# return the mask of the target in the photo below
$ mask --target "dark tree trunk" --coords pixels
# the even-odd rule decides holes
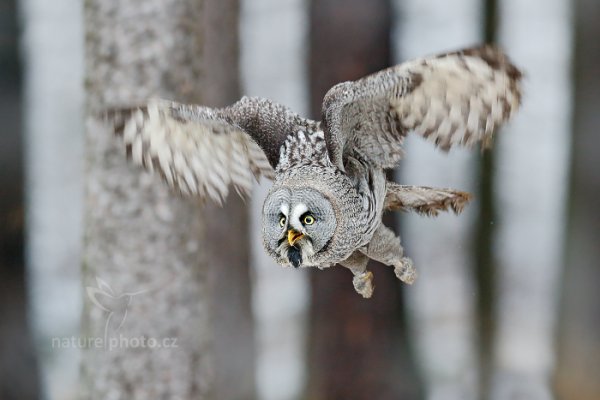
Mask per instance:
[[[390,268],[379,265],[371,268],[375,275],[374,282],[376,288],[372,298],[367,300],[353,291],[351,271],[338,267],[322,271],[311,271],[312,292],[310,360],[308,397],[312,399],[391,399],[415,397],[415,387],[410,385],[411,378],[405,355],[404,338],[401,333],[402,314],[400,285]],[[311,9],[310,67],[312,116],[319,117],[322,99],[327,90],[337,82],[355,79],[388,66],[390,61],[390,6],[387,0],[365,1],[320,0],[312,2]],[[391,217],[385,223],[393,226]]]
[[[600,63],[600,27],[597,16],[600,12],[600,3],[594,0],[580,0],[575,2],[575,41],[576,57],[574,65],[575,92],[571,195],[569,236],[565,268],[561,309],[562,313],[559,346],[557,381],[557,398],[568,400],[590,400],[600,398],[600,381],[597,376],[600,369],[600,292],[597,287],[600,280],[600,248],[598,244],[600,236],[600,169],[598,161],[600,114],[598,110],[600,102],[600,75],[598,71]]]
[[[254,335],[250,293],[250,278],[249,221],[246,203],[235,193],[231,193],[222,207],[212,204],[207,204],[203,211],[207,233],[204,243],[207,250],[208,267],[211,273],[213,289],[215,385],[215,397],[221,399],[251,399],[255,397],[254,365],[255,361]],[[219,107],[231,104],[240,98],[239,46],[238,33],[239,0],[206,0],[204,20],[206,35],[204,60],[206,77],[202,91],[203,99],[207,105]]]
[[[21,79],[19,60],[19,34],[17,0],[4,1],[0,10],[1,28],[0,53],[0,117],[2,121],[2,133],[0,137],[0,316],[0,399],[15,399],[32,400],[40,397],[39,375],[35,342],[29,329],[27,286],[28,275],[25,268],[24,247],[24,228],[25,221],[23,191],[23,147],[21,117],[26,113],[23,109]],[[26,25],[32,21],[25,20]]]

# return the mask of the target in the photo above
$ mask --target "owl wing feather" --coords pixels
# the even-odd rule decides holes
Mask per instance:
[[[423,215],[432,216],[437,216],[440,211],[447,211],[452,210],[455,214],[459,214],[470,200],[472,196],[468,193],[450,189],[434,188],[423,186],[416,186],[402,185],[392,182],[387,182],[387,188],[384,204],[384,209],[391,210],[413,211]]]
[[[326,141],[331,161],[343,170],[346,156],[357,153],[383,168],[394,168],[402,156],[402,142],[408,132],[413,131],[447,152],[454,145],[471,146],[479,142],[488,147],[495,129],[510,118],[520,105],[521,95],[521,73],[499,49],[488,45],[411,61],[381,71],[353,82],[345,82],[332,87],[325,97],[322,110]]]
[[[127,153],[134,163],[159,173],[169,185],[183,193],[211,199],[220,204],[227,195],[231,184],[241,196],[250,192],[253,182],[252,175],[258,179],[261,175],[272,180],[279,157],[279,148],[289,133],[293,132],[299,125],[312,123],[301,118],[286,108],[265,99],[245,97],[233,105],[223,108],[213,108],[182,104],[155,98],[142,107],[112,109],[105,114],[112,123],[115,133],[123,138]]]

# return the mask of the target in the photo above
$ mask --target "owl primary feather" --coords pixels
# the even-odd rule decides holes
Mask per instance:
[[[430,216],[449,209],[458,214],[469,200],[467,193],[449,189],[399,185],[386,179],[385,170],[395,167],[402,157],[402,141],[409,132],[414,132],[445,151],[455,146],[488,145],[496,128],[510,118],[520,105],[522,74],[498,48],[483,46],[407,62],[352,82],[343,82],[330,89],[324,98],[321,122],[304,118],[285,107],[266,99],[245,97],[229,107],[211,108],[156,99],[141,107],[113,110],[108,113],[116,133],[122,137],[128,155],[134,162],[160,174],[170,186],[183,193],[222,202],[232,186],[241,195],[249,193],[255,178],[262,176],[275,180],[262,206],[262,230],[264,249],[283,266],[324,268],[338,263],[352,271],[354,289],[364,297],[370,297],[373,291],[372,274],[366,269],[369,258],[393,267],[399,280],[411,284],[417,276],[411,260],[405,256],[398,236],[381,222],[384,210],[412,211]]]

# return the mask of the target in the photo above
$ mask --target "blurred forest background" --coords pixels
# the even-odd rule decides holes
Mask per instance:
[[[220,399],[548,399],[591,400],[600,398],[600,245],[600,135],[600,2],[593,0],[317,0],[2,0],[0,7],[0,111],[3,123],[0,139],[0,400],[100,398],[105,399],[187,398]],[[475,200],[463,215],[431,219],[389,215],[387,224],[394,224],[421,275],[414,287],[401,286],[387,267],[374,267],[376,292],[369,301],[354,293],[347,270],[283,270],[264,254],[260,240],[260,210],[268,182],[258,186],[251,200],[244,202],[232,195],[224,209],[173,196],[158,180],[127,164],[116,143],[86,109],[108,103],[134,101],[154,95],[218,106],[233,102],[243,94],[268,97],[318,119],[322,96],[332,84],[361,76],[414,57],[484,42],[497,42],[526,73],[523,110],[498,136],[492,152],[455,151],[443,156],[414,137],[407,141],[406,158],[394,176],[403,183],[455,187],[474,192]],[[114,302],[127,297],[122,324],[109,332],[127,337],[178,338],[178,348],[118,348],[110,350],[72,344],[56,346],[56,339],[93,338],[108,334],[107,314],[94,304],[89,287],[108,293]]]

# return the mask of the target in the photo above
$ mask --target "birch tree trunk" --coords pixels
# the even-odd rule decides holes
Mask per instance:
[[[257,344],[256,379],[258,398],[268,400],[299,399],[305,384],[306,340],[305,334],[306,316],[309,300],[307,272],[290,268],[284,269],[273,262],[264,251],[261,240],[261,225],[262,205],[271,182],[265,182],[253,191],[251,201],[251,248],[254,277],[252,305],[255,319]],[[286,105],[302,115],[307,111],[306,45],[307,17],[307,0],[241,0],[241,60],[244,94],[269,98]]]
[[[522,109],[508,129],[499,139],[497,157],[495,191],[498,197],[498,215],[499,219],[495,256],[498,261],[497,283],[498,301],[496,313],[498,317],[494,358],[494,376],[491,399],[522,398],[535,400],[553,398],[551,380],[555,364],[555,325],[560,289],[559,280],[563,263],[563,255],[571,125],[571,93],[570,72],[572,39],[571,2],[565,0],[533,1],[501,0],[499,4],[499,42],[508,49],[516,64],[526,71],[527,77]]]
[[[20,3],[24,27],[22,40],[24,55],[26,172],[27,256],[31,322],[34,333],[44,393],[48,399],[75,399],[81,350],[74,346],[61,348],[52,347],[52,338],[70,337],[78,334],[82,302],[82,293],[80,273],[81,241],[83,230],[83,87],[83,7],[78,0],[27,0]]]
[[[127,163],[120,144],[90,111],[86,120],[87,128],[85,220],[83,279],[88,295],[84,304],[83,321],[83,339],[88,339],[83,354],[80,397],[87,399],[153,399],[164,398],[203,399],[212,398],[213,374],[211,347],[210,293],[207,278],[207,260],[203,248],[204,227],[202,209],[192,201],[175,196],[155,177],[141,172]],[[97,110],[108,105],[136,102],[156,95],[186,101],[202,102],[203,60],[203,0],[90,0],[85,3],[86,41],[86,93],[89,110]]]
[[[448,214],[429,219],[414,215],[402,215],[402,233],[406,255],[413,259],[420,276],[416,283],[405,291],[416,349],[416,356],[422,373],[427,400],[475,399],[479,397],[478,374],[477,335],[475,329],[476,290],[472,272],[475,263],[472,245],[477,203],[473,203],[459,216]],[[456,49],[481,41],[482,12],[480,2],[473,0],[447,2],[432,0],[395,0],[399,25],[394,34],[397,62],[437,52]],[[399,181],[406,184],[452,187],[471,192],[476,188],[477,172],[474,153],[461,149],[454,149],[446,155],[419,138],[409,135],[405,148],[405,157],[400,166]]]

